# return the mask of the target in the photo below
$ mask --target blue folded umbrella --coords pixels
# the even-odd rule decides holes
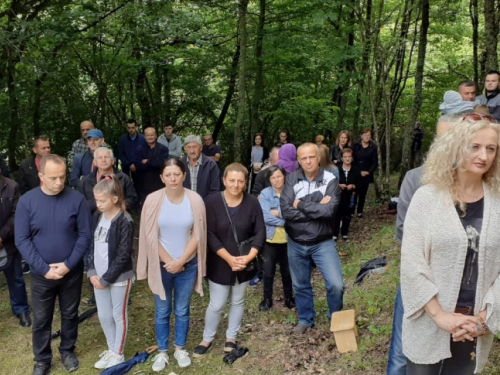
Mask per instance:
[[[122,363],[106,369],[101,372],[100,375],[121,375],[125,374],[133,368],[136,364],[143,363],[146,361],[150,354],[158,348],[157,346],[152,346],[142,353],[136,353],[134,357]]]

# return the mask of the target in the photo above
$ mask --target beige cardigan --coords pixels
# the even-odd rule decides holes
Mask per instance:
[[[450,347],[450,334],[438,328],[432,319],[424,311],[424,307],[434,295],[445,312],[454,312],[458,298],[468,245],[467,236],[449,193],[437,190],[433,185],[427,185],[420,188],[413,197],[405,220],[401,264],[401,285],[404,309],[403,330],[403,352],[411,361],[421,364],[433,364],[451,356]],[[484,212],[479,244],[478,277],[474,315],[486,308],[487,312],[486,324],[495,335],[500,329],[500,197],[484,184]],[[494,335],[490,333],[478,339],[475,373],[480,372],[486,364]]]
[[[159,253],[159,236],[158,219],[165,197],[165,190],[162,189],[148,195],[142,210],[140,223],[139,250],[137,268],[137,276],[139,281],[148,278],[148,283],[152,292],[157,295],[163,300],[166,300],[165,291],[162,282],[161,275]],[[207,237],[206,214],[204,202],[198,194],[188,189],[183,189],[190,202],[194,220],[193,227],[193,233],[197,241],[198,272],[197,279],[195,283],[194,290],[203,296],[202,280],[206,273],[206,257]]]

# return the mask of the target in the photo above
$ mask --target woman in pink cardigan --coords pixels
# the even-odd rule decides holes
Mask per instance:
[[[173,301],[175,318],[174,356],[180,367],[188,367],[191,361],[185,348],[189,327],[190,301],[193,289],[202,295],[202,279],[205,275],[207,233],[205,208],[202,198],[196,193],[183,187],[186,172],[184,164],[177,158],[170,158],[164,162],[161,178],[166,187],[149,195],[144,204],[141,216],[137,273],[139,280],[147,278],[151,290],[155,298],[155,328],[159,354],[153,358],[153,371],[162,371],[170,360],[167,353],[170,331],[170,319]]]

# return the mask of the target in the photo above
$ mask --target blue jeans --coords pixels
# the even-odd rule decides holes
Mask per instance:
[[[332,313],[343,309],[343,301],[344,285],[341,265],[333,239],[323,241],[314,245],[302,245],[290,239],[288,241],[288,257],[297,311],[299,318],[299,322],[308,326],[314,326],[314,319],[316,315],[314,307],[313,290],[311,282],[311,260],[314,262],[325,280],[325,285],[329,310],[327,317],[330,319]]]
[[[172,274],[165,270],[163,261],[161,264],[161,271],[162,281],[166,295],[166,300],[161,300],[159,296],[155,294],[155,326],[157,343],[159,351],[167,351],[168,347],[170,331],[170,318],[172,311],[172,300],[174,300],[175,328],[175,332],[174,345],[179,348],[183,348],[186,344],[190,320],[190,301],[198,271],[197,256],[185,264],[185,270],[176,274]]]
[[[404,310],[401,292],[401,288],[398,286],[395,303],[393,321],[392,332],[387,369],[387,375],[405,375],[406,373],[407,359],[403,353],[402,342],[402,327],[404,312]]]
[[[17,251],[11,255],[12,259],[10,265],[4,272],[8,286],[10,298],[12,312],[16,315],[29,312],[29,308],[25,282],[24,280],[22,268],[22,258],[20,253]]]

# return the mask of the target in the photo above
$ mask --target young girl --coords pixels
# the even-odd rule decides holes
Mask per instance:
[[[339,236],[339,231],[341,232],[343,240],[347,242],[349,241],[348,233],[350,225],[352,210],[351,204],[359,176],[359,171],[352,165],[353,159],[353,151],[349,148],[344,148],[341,152],[341,159],[342,163],[339,169],[339,187],[341,191],[340,201],[334,222],[334,240]]]
[[[133,263],[134,247],[133,249],[134,224],[132,219],[125,209],[123,191],[116,176],[112,175],[103,177],[93,190],[98,211],[93,216],[93,227],[94,239],[91,243],[89,258],[89,268],[87,274],[94,288],[99,320],[106,338],[108,349],[100,354],[100,359],[94,364],[95,368],[102,369],[124,362],[124,357],[123,353],[128,326],[127,304],[131,286],[134,278]]]

